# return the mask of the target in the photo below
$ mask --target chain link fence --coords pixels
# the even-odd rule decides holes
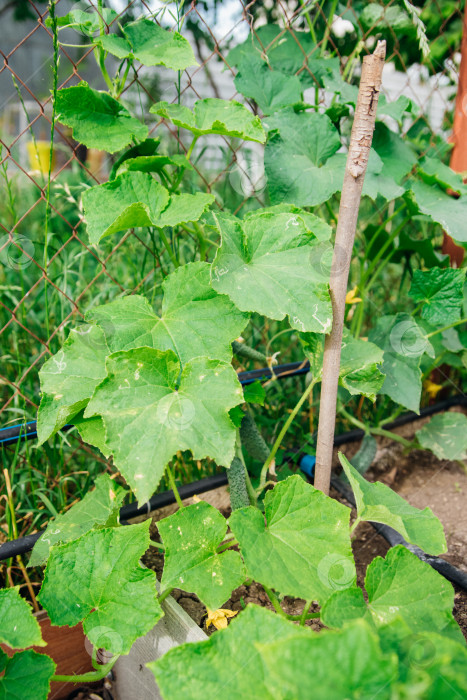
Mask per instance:
[[[89,245],[79,196],[85,187],[106,181],[113,163],[109,155],[84,147],[72,139],[71,130],[57,122],[52,130],[52,91],[55,78],[59,89],[86,80],[92,87],[105,88],[86,31],[63,30],[56,58],[47,2],[36,0],[4,0],[0,10],[3,64],[0,68],[0,180],[0,317],[2,352],[0,421],[3,427],[35,419],[39,398],[38,370],[51,353],[56,352],[72,326],[83,320],[86,309],[127,292],[143,291],[151,300],[160,295],[161,274],[165,273],[161,246],[150,230],[129,231],[119,239],[106,239],[97,246]],[[232,49],[251,39],[263,55],[289,62],[303,81],[305,102],[332,105],[332,93],[325,89],[313,62],[316,57],[332,56],[334,68],[350,83],[357,84],[362,55],[372,50],[378,38],[386,38],[388,45],[382,92],[390,102],[404,96],[412,101],[413,109],[407,128],[449,159],[446,139],[450,134],[460,61],[463,12],[462,3],[441,0],[413,5],[402,0],[369,2],[238,0],[172,3],[108,0],[105,5],[118,13],[106,31],[144,15],[166,28],[177,29],[191,42],[199,65],[178,74],[163,68],[150,68],[135,64],[121,98],[133,113],[149,125],[151,135],[161,139],[163,152],[184,154],[190,145],[174,126],[149,115],[149,107],[160,99],[192,106],[196,99],[211,97],[248,101],[236,89]],[[261,145],[211,136],[196,148],[191,175],[193,187],[215,194],[217,206],[241,214],[268,199]],[[97,11],[97,0],[56,0],[55,13],[60,18],[72,10]],[[61,462],[61,474],[71,474],[77,453],[83,450],[100,459],[90,448],[74,442]],[[425,24],[430,52],[425,58],[417,21]],[[33,464],[30,447],[17,458]],[[46,472],[57,455],[46,453]],[[271,22],[278,27],[274,32],[264,30]],[[14,445],[8,454],[13,458],[18,449]],[[249,107],[258,113],[255,101],[251,100]],[[49,183],[50,152],[52,157]]]

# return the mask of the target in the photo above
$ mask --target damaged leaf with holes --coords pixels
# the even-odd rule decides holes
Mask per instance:
[[[93,89],[84,81],[75,87],[65,88],[58,91],[55,105],[57,121],[72,128],[74,138],[88,147],[115,153],[131,143],[133,139],[142,140],[146,139],[148,135],[148,127],[132,115],[121,103],[108,94]]]
[[[39,373],[42,396],[37,418],[37,428],[39,445],[46,441],[84,409],[94,390],[106,375],[105,360],[109,352],[103,332],[96,326],[84,325],[71,331],[62,348],[45,363]]]
[[[104,49],[119,59],[134,59],[146,66],[153,66],[162,65],[175,71],[181,71],[190,66],[198,66],[189,41],[179,33],[166,30],[154,22],[147,19],[142,19],[125,24],[122,31],[123,36],[118,36],[114,34],[104,34],[95,41]]]
[[[160,228],[198,220],[215,199],[213,195],[198,192],[194,194],[172,194],[148,173],[128,171],[118,176],[110,182],[85,190],[82,198],[87,224],[88,233],[91,244],[98,244],[103,237],[133,228],[154,226]]]
[[[355,566],[351,549],[348,527],[350,510],[306,483],[298,476],[291,476],[267,492],[264,500],[265,516],[255,507],[242,508],[235,511],[229,519],[229,525],[237,540],[246,565],[247,572],[251,578],[285,595],[297,596],[323,603],[334,590],[351,586],[355,581]]]
[[[157,103],[151,107],[150,112],[167,119],[177,126],[191,131],[195,137],[211,134],[240,138],[246,140],[264,143],[266,137],[261,122],[258,117],[253,115],[245,106],[233,100],[225,100],[217,98],[209,98],[195,102],[193,111],[183,105],[164,102]]]
[[[85,317],[90,321],[94,321],[104,333],[110,351],[125,350],[146,346],[175,352],[183,364],[196,357],[205,356],[229,362],[232,357],[231,343],[241,334],[248,321],[248,314],[239,311],[226,295],[218,294],[212,287],[210,281],[210,264],[202,262],[194,262],[179,268],[170,274],[162,284],[164,294],[159,316],[153,309],[145,297],[138,295],[127,296],[90,310]]]
[[[203,357],[194,358],[185,364],[182,371],[179,360],[172,350],[161,351],[146,347],[110,354],[106,362],[107,376],[97,388],[86,409],[85,416],[101,415],[106,431],[106,444],[114,457],[114,462],[136,495],[140,503],[144,503],[153,495],[169,461],[180,450],[190,450],[195,459],[212,458],[220,465],[228,467],[234,456],[236,431],[228,413],[231,408],[243,402],[242,390],[234,369],[228,363]]]
[[[47,612],[53,625],[73,627],[82,621],[84,634],[96,648],[103,648],[113,655],[128,654],[135,640],[150,631],[163,614],[157,598],[155,573],[142,565],[139,560],[149,546],[149,520],[139,524],[89,531],[76,540],[68,543],[54,546],[49,556],[39,597],[40,602]]]
[[[313,221],[296,213],[278,212],[273,208],[270,212],[265,210],[252,214],[242,221],[229,214],[215,214],[214,216],[222,241],[212,264],[212,285],[220,294],[226,294],[241,311],[258,313],[273,319],[280,320],[287,316],[291,326],[297,330],[324,333],[330,332],[332,320],[332,310],[328,287],[329,283],[329,271],[323,264],[323,245],[313,232]]]
[[[44,532],[34,546],[28,565],[30,567],[45,564],[48,558],[51,548],[56,544],[74,541],[90,530],[112,524],[116,524],[119,511],[126,493],[125,489],[118,485],[106,474],[100,474],[96,480],[94,490],[87,493],[84,498],[63,514],[59,514],[55,519],[51,521]]]

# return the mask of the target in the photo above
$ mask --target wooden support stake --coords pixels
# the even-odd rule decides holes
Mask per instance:
[[[333,312],[333,323],[331,333],[326,337],[324,353],[314,486],[326,494],[329,492],[336,413],[337,395],[347,284],[363,184],[373,136],[379,94],[386,51],[386,41],[379,41],[373,54],[363,58],[362,72],[343,184],[332,264],[330,282],[330,290]]]

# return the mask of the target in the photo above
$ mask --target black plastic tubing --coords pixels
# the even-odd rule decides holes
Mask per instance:
[[[278,365],[272,368],[262,368],[238,373],[238,378],[243,387],[256,381],[262,381],[270,379],[274,376],[278,379],[306,374],[309,370],[309,363],[306,361]],[[20,440],[28,440],[37,438],[37,424],[35,420],[30,422],[18,424],[0,429],[0,446],[7,446],[15,443]],[[61,431],[69,431],[74,425],[68,424],[61,428]]]
[[[391,546],[402,544],[437,571],[448,580],[467,591],[467,573],[450,564],[441,558],[428,555],[419,548],[406,542],[398,532],[383,524],[371,523],[377,532],[383,536]],[[140,507],[135,502],[124,506],[120,510],[120,521],[124,523],[132,518],[149,513],[165,506],[173,504],[176,500],[172,490],[153,495],[147,503]],[[454,406],[467,406],[467,396],[461,395],[421,409],[419,415],[412,412],[403,415],[394,421],[385,425],[385,429],[393,429],[448,409]],[[180,487],[179,492],[182,500],[222,486],[228,483],[226,471]],[[0,561],[26,553],[31,550],[44,531],[7,542],[0,546]],[[274,368],[274,374],[278,376],[290,376],[308,371],[308,367],[303,367],[303,363],[292,363]],[[365,431],[357,429],[334,437],[334,447],[362,439]],[[351,488],[334,476],[331,482],[334,488],[342,494],[354,508],[355,502]],[[272,377],[272,372],[268,369],[242,373],[246,383]]]

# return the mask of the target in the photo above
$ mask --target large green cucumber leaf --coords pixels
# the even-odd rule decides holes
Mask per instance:
[[[327,201],[334,194],[341,191],[343,182],[345,159],[339,154],[329,159],[325,165],[321,166],[314,164],[306,154],[292,151],[290,142],[286,141],[279,133],[273,133],[269,138],[265,151],[264,160],[270,198],[273,203],[292,202],[300,206],[315,206]],[[302,131],[304,145],[307,132]]]
[[[376,345],[368,341],[354,338],[347,329],[344,329],[342,344],[339,377],[340,384],[353,395],[363,395],[374,401],[384,382],[384,376],[378,367],[383,361],[383,351]],[[324,347],[324,341],[323,336],[315,333],[301,333],[300,338],[305,354],[309,358],[312,375],[316,379],[320,379],[322,374]]]
[[[265,517],[258,508],[249,507],[236,510],[229,519],[229,524],[237,540],[249,574],[253,579],[285,595],[296,596],[324,603],[334,590],[352,586],[355,581],[355,568],[348,529],[350,510],[313,487],[298,476],[292,476],[279,483],[267,493],[264,501]]]
[[[417,162],[418,157],[415,151],[413,150],[408,141],[389,129],[385,124],[378,122],[376,125],[372,143],[372,147],[376,152],[382,161],[385,174],[399,185],[406,175],[413,169]]]
[[[467,650],[464,643],[460,643],[435,632],[412,633],[402,618],[397,618],[379,631],[381,646],[386,653],[395,652],[399,657],[399,678],[395,688],[396,697],[414,697],[426,700],[444,700],[448,698],[467,698],[467,676],[465,672],[467,664]],[[400,695],[396,694],[399,689]]]
[[[312,56],[308,62],[309,71],[304,71],[300,73],[300,79],[304,85],[314,87],[318,86],[323,87],[332,94],[334,104],[337,104],[334,99],[339,95],[341,105],[356,104],[358,93],[358,87],[347,82],[342,78],[341,71],[341,62],[338,57],[330,58],[315,58]],[[347,109],[346,114],[349,114]]]
[[[375,629],[375,624],[369,607],[366,603],[362,589],[356,586],[339,591],[335,591],[328,599],[322,607],[320,613],[320,618],[323,624],[332,629],[339,629],[356,620],[363,619],[371,626]]]
[[[214,200],[214,195],[201,193],[172,195],[148,173],[136,171],[130,171],[118,176],[112,181],[84,190],[82,197],[90,244],[96,244],[104,237],[130,228],[150,226],[164,227],[197,220]]]
[[[88,189],[83,192],[82,199],[90,242],[95,245],[105,236],[122,231],[128,228],[150,226],[159,218],[161,213],[168,205],[170,198],[169,192],[148,173],[131,172],[117,176],[114,180]]]
[[[430,632],[434,630],[451,639],[464,643],[462,633],[452,614],[454,602],[454,591],[452,585],[432,568],[403,546],[399,545],[390,549],[385,558],[377,557],[368,566],[365,582],[365,586],[368,596],[368,604],[364,599],[362,589],[356,588],[334,592],[322,608],[322,620],[325,625],[334,628],[340,628],[359,618],[363,618],[376,628],[384,631],[384,627],[401,619],[412,633]]]
[[[261,122],[258,117],[254,115],[243,105],[233,100],[225,100],[217,98],[207,98],[196,102],[192,111],[186,106],[164,102],[157,103],[151,107],[150,112],[170,120],[174,125],[189,130],[197,137],[208,134],[215,134],[263,143],[266,138]]]
[[[134,59],[147,66],[163,65],[168,68],[177,71],[183,70],[190,66],[198,65],[191,47],[187,39],[177,32],[172,32],[164,29],[148,19],[141,19],[124,25],[122,29],[123,37],[108,34],[95,39],[105,50],[121,59],[127,58]]]
[[[463,290],[465,278],[465,270],[445,269],[434,267],[427,271],[415,270],[408,295],[418,304],[423,304],[421,314],[422,318],[434,326],[440,325],[445,326],[455,322],[460,318],[463,301]]]
[[[389,201],[401,196],[404,194],[404,190],[387,171],[381,158],[376,151],[372,148],[370,152],[368,163],[363,186],[362,195],[369,196],[372,200],[376,200],[378,196],[382,197]],[[343,159],[342,165],[342,169],[344,169],[347,156],[339,154],[333,157],[332,161],[329,161],[328,165],[337,160],[338,157]]]
[[[184,365],[182,373],[178,357],[170,350],[164,352],[146,347],[116,353],[107,358],[107,377],[97,388],[86,410],[85,416],[102,415],[106,430],[106,444],[114,456],[114,462],[137,496],[139,502],[144,503],[153,495],[168,462],[178,450],[190,450],[195,459],[212,458],[220,465],[228,467],[233,459],[236,434],[235,428],[228,415],[229,410],[243,401],[242,389],[232,365],[203,357],[195,358]]]
[[[339,452],[339,459],[354,493],[357,507],[358,519],[382,523],[393,528],[403,536],[406,541],[419,547],[429,554],[437,555],[447,551],[446,541],[442,524],[429,507],[422,510],[412,507],[408,502],[387,486],[379,482],[373,483],[369,482],[354,468],[343,454]]]
[[[128,148],[119,156],[118,156],[113,164],[109,174],[109,180],[113,180],[118,173],[119,169],[123,167],[126,160],[131,160],[148,157],[157,156],[160,144],[160,138],[148,138]]]
[[[159,219],[154,224],[160,228],[167,226],[176,226],[183,223],[197,221],[214,201],[215,195],[199,192],[193,194],[185,193],[171,195],[168,205],[160,215]]]
[[[248,218],[243,222],[230,215],[216,213],[214,217],[222,237],[222,243],[212,264],[212,287],[221,294],[227,294],[241,311],[253,311],[280,321],[287,315],[291,326],[302,331],[329,332],[332,324],[332,308],[328,289],[329,271],[323,263],[323,245],[309,232],[306,224],[302,218],[293,214],[270,212],[266,210]]]
[[[49,697],[50,687],[50,680],[55,672],[56,666],[50,657],[44,654],[39,654],[32,649],[14,654],[10,659],[0,648],[0,675],[0,695],[0,700],[45,700]]]
[[[58,516],[49,523],[44,533],[36,543],[33,549],[28,566],[36,566],[46,564],[51,548],[58,543],[64,543],[76,540],[82,535],[96,527],[103,527],[117,520],[119,510],[125,495],[125,489],[118,485],[106,474],[101,474],[96,478],[95,489],[89,492],[77,503],[65,513]]]
[[[379,393],[388,395],[393,401],[417,413],[419,412],[422,384],[422,376],[420,365],[421,356],[426,353],[434,358],[434,351],[424,332],[409,314],[399,313],[393,316],[385,316],[378,318],[374,327],[369,334],[369,340],[380,347],[384,352],[382,371],[386,378]]]
[[[84,10],[77,8],[70,11],[67,15],[56,18],[58,28],[68,27],[72,28],[76,31],[86,35],[91,36],[99,31],[100,24],[103,20],[106,25],[111,25],[118,16],[114,9],[106,8],[100,8],[98,12],[93,10],[92,4]],[[51,17],[47,17],[45,23],[48,28],[53,28],[53,21]]]
[[[73,418],[73,424],[76,428],[80,436],[83,441],[98,448],[106,458],[110,457],[111,453],[106,446],[105,441],[105,427],[103,421],[99,416],[88,418],[84,418],[84,410]]]
[[[193,170],[193,168],[184,155],[176,154],[170,156],[155,154],[157,155],[139,155],[134,157],[130,157],[126,159],[120,164],[116,170],[116,175],[120,175],[128,171],[153,172],[160,172],[167,165]]]
[[[20,596],[19,591],[19,586],[14,586],[16,587],[0,589],[0,643],[5,644],[12,648],[24,648],[30,646],[46,646],[46,642],[42,640],[41,630],[37,620],[33,615],[32,610],[30,606],[25,599]]]
[[[315,47],[309,32],[292,30],[289,26],[286,30],[274,24],[267,24],[254,29],[244,42],[232,48],[227,57],[227,62],[229,66],[239,67],[242,61],[252,56],[266,57],[271,68],[291,76],[302,68],[307,62],[307,57]],[[306,72],[304,70],[300,75],[301,80]]]
[[[467,458],[467,418],[464,414],[455,412],[448,412],[436,415],[426,424],[416,432],[416,436],[421,446],[426,449],[431,450],[439,459],[462,460]]]
[[[76,86],[62,89],[57,92],[56,103],[57,121],[73,128],[73,138],[89,147],[113,153],[127,146],[133,139],[144,140],[149,135],[147,126],[131,115],[123,105],[105,92],[100,92],[89,87],[85,81]]]
[[[384,95],[380,94],[378,100],[377,115],[377,119],[381,119],[382,116],[388,116],[394,119],[400,124],[405,113],[413,111],[415,107],[413,101],[409,98],[401,94],[395,101],[388,102]]]
[[[73,542],[53,547],[48,560],[39,597],[41,603],[47,611],[53,625],[64,626],[73,626],[82,621],[84,633],[96,648],[103,648],[114,654],[128,654],[135,640],[149,631],[163,615],[157,598],[155,573],[139,564],[140,558],[149,546],[149,520],[138,524],[121,527],[92,530]]]
[[[160,316],[155,313],[146,298],[136,295],[128,296],[89,311],[86,318],[96,322],[104,332],[111,352],[146,346],[162,350],[173,350],[178,356],[182,364],[195,357],[204,356],[229,362],[232,357],[231,343],[240,335],[248,320],[248,315],[239,311],[226,295],[218,294],[210,285],[210,264],[202,262],[193,262],[178,268],[163,281],[164,296]]]
[[[224,539],[227,531],[227,521],[219,511],[208,503],[201,501],[178,511],[174,514],[158,522],[157,526],[165,547],[164,568],[161,583],[161,592],[169,588],[177,587],[196,594],[209,609],[215,610],[228,600],[232,591],[243,583],[245,579],[244,567],[239,553],[231,550],[218,554],[217,549]]]
[[[382,197],[389,201],[394,199],[404,194],[404,188],[399,185],[386,171],[382,160],[375,150],[371,148],[362,191],[362,196],[367,196],[374,200],[378,197]],[[319,171],[318,176],[325,178],[331,178],[331,182],[337,182],[339,186],[338,191],[341,189],[347,158],[347,154],[343,153],[337,153],[331,157]]]
[[[255,605],[248,605],[229,625],[227,629],[215,633],[206,641],[186,644],[173,648],[158,660],[147,664],[154,674],[163,697],[172,700],[203,700],[225,696],[230,700],[244,700],[249,697],[264,700],[276,700],[280,695],[280,686],[277,692],[271,684],[268,671],[265,667],[257,647],[257,643],[294,637],[301,633],[299,628],[276,614]],[[308,630],[303,630],[302,634],[309,634]]]
[[[332,227],[325,221],[317,215],[290,204],[283,203],[263,208],[259,210],[253,210],[245,213],[243,221],[265,214],[290,214],[294,216],[301,225],[303,225],[308,233],[312,233],[320,242],[328,244],[323,246],[324,252],[324,256],[323,267],[331,267],[332,256],[333,248],[330,242],[333,232]]]
[[[271,70],[267,62],[256,53],[252,53],[247,57],[243,57],[238,65],[238,72],[234,80],[234,84],[238,91],[246,97],[253,99],[261,110],[266,115],[288,106],[300,103],[302,98],[302,86],[298,76],[288,76],[279,71]]]
[[[323,631],[319,633],[299,634],[292,638],[256,644],[260,655],[264,661],[269,675],[271,687],[279,690],[276,697],[297,700],[355,700],[375,698],[379,700],[388,700],[392,698],[392,683],[397,676],[397,661],[394,654],[383,654],[376,633],[362,620],[358,620],[341,631]]]
[[[455,192],[459,195],[466,192],[466,188],[461,174],[456,172],[451,168],[445,164],[438,158],[434,158],[425,156],[418,166],[418,172],[421,176],[424,182],[430,185],[435,184],[439,185],[444,190],[449,189]]]
[[[467,230],[465,223],[467,216],[467,193],[464,193],[458,198],[450,196],[442,189],[435,184],[431,185],[417,180],[412,179],[408,184],[418,207],[422,213],[427,215],[435,222],[440,224],[452,238],[462,243],[467,242]]]
[[[368,567],[365,580],[365,586],[368,596],[368,603],[373,620],[378,627],[387,624],[397,617],[401,616],[413,632],[427,632],[436,631],[450,638],[465,644],[462,633],[452,614],[454,603],[454,590],[452,584],[432,568],[428,563],[424,562],[402,545],[390,549],[385,558],[376,557]]]
[[[300,206],[317,205],[327,200],[333,194],[341,189],[343,180],[345,162],[339,157],[338,167],[327,167],[322,164],[339,149],[341,145],[339,135],[329,118],[325,115],[317,113],[296,113],[291,109],[282,111],[264,120],[269,132],[268,142],[265,149],[265,165],[268,182],[268,188],[272,203],[288,202]]]
[[[37,418],[37,429],[39,445],[43,443],[59,430],[85,407],[95,388],[106,375],[105,366],[105,358],[109,351],[102,330],[94,326],[82,326],[71,331],[62,348],[43,365],[39,373],[42,396]]]

